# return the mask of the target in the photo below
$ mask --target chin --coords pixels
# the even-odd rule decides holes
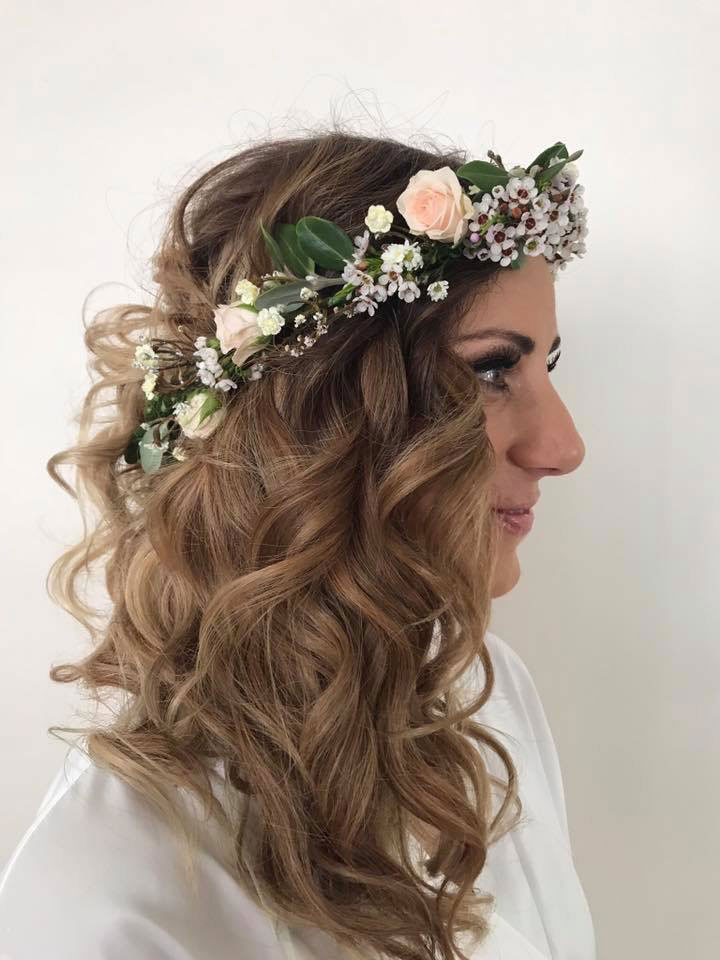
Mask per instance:
[[[517,584],[520,578],[521,570],[516,552],[513,550],[506,555],[500,558],[496,567],[495,576],[492,589],[492,598],[494,599],[509,593]]]

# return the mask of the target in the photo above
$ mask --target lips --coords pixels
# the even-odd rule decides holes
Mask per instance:
[[[496,509],[495,512],[499,521],[507,531],[515,534],[522,535],[529,533],[532,528],[534,521],[534,515],[532,509],[522,510],[506,510]]]
[[[539,499],[539,496],[524,502],[517,501],[515,502],[508,502],[501,504],[496,504],[495,509],[509,512],[514,511],[526,511],[531,510],[535,506]]]

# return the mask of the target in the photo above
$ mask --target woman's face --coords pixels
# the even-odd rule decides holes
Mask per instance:
[[[527,257],[519,269],[503,268],[493,289],[482,294],[477,304],[463,319],[454,349],[475,368],[487,397],[487,432],[495,453],[496,469],[493,480],[493,501],[500,506],[534,505],[539,496],[539,480],[546,475],[563,475],[576,469],[584,459],[585,447],[568,410],[554,387],[550,370],[558,359],[560,339],[557,329],[553,276],[545,256]],[[513,529],[498,515],[500,549],[492,596],[498,597],[510,591],[519,580],[520,570],[516,550],[529,525],[527,516],[524,529]],[[519,335],[519,343],[513,341],[513,332]],[[498,357],[498,352],[508,354],[507,358]]]

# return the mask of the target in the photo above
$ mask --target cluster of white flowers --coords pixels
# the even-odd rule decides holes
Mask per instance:
[[[196,363],[199,378],[205,385],[224,391],[237,388],[237,384],[232,379],[223,377],[224,371],[219,362],[219,354],[216,348],[207,346],[207,340],[206,336],[200,336],[194,342],[196,349],[192,355],[200,358]]]
[[[413,272],[423,267],[423,260],[419,244],[406,239],[403,243],[386,244],[381,253],[381,273],[375,278],[363,268],[369,241],[370,229],[354,239],[355,251],[342,272],[342,279],[356,287],[355,295],[349,294],[346,299],[352,299],[354,313],[368,312],[370,316],[374,315],[377,305],[385,301],[388,296],[395,294],[405,302],[411,302],[421,296],[421,291],[413,276]],[[380,205],[370,207],[364,222],[375,229],[376,234],[386,232],[391,226],[393,214]],[[442,299],[447,295],[447,281],[439,281],[428,286],[427,291],[433,300]]]
[[[519,255],[518,249],[521,244],[523,253],[530,256],[544,255],[553,272],[565,268],[567,262],[573,255],[585,253],[584,237],[588,234],[585,219],[586,210],[583,197],[584,187],[577,183],[577,166],[570,161],[551,182],[549,190],[538,192],[533,175],[541,168],[533,166],[527,176],[522,168],[514,168],[509,172],[514,174],[505,186],[497,185],[472,204],[476,216],[469,222],[469,231],[464,240],[463,254],[470,259],[489,260],[508,267]],[[523,211],[514,223],[492,222],[495,217],[510,208],[519,208]],[[559,203],[551,199],[552,188],[564,191],[571,189],[568,198]],[[475,195],[481,191],[472,185],[467,193]],[[555,157],[549,161],[553,163],[560,159]],[[571,223],[571,213],[575,220]]]
[[[338,241],[344,267],[339,278],[327,278],[311,273],[304,278],[308,286],[293,285],[286,302],[297,308],[298,297],[309,308],[293,315],[295,329],[314,321],[314,329],[298,330],[295,340],[282,343],[282,349],[298,357],[328,330],[329,312],[319,289],[344,280],[343,291],[332,299],[334,313],[373,314],[390,295],[410,304],[425,293],[433,302],[448,298],[449,280],[429,278],[442,274],[446,260],[433,249],[438,243],[454,247],[452,255],[512,266],[521,253],[532,257],[544,255],[554,274],[574,256],[585,253],[586,210],[576,164],[568,160],[550,182],[538,174],[564,159],[555,155],[540,166],[510,168],[505,184],[496,184],[488,192],[473,184],[465,190],[451,167],[416,172],[395,202],[414,238],[370,248],[370,235],[377,240],[392,230],[394,214],[379,204],[369,206],[364,222],[367,229],[353,240],[354,249],[349,259],[344,258],[349,247]],[[157,455],[168,449],[166,420],[175,420],[185,438],[209,437],[227,413],[216,391],[227,393],[239,386],[222,365],[232,351],[234,366],[243,368],[254,352],[264,350],[263,337],[273,337],[285,327],[284,304],[273,294],[276,305],[258,309],[255,305],[261,293],[299,279],[292,271],[275,270],[262,276],[262,288],[245,277],[235,285],[236,300],[213,311],[217,335],[208,346],[208,337],[200,336],[194,340],[197,376],[203,387],[181,392],[170,416],[140,424],[146,432],[139,445],[152,452],[144,454],[144,469],[155,470],[161,463]],[[164,347],[158,355],[143,333],[132,365],[146,370],[142,388],[148,401],[156,397],[155,389],[161,370],[168,366]],[[245,379],[258,380],[264,370],[264,353],[243,371]],[[186,460],[187,452],[178,439],[171,450],[176,460]],[[162,420],[161,432],[150,439],[150,431]],[[504,170],[500,158],[488,151],[488,156]],[[271,255],[277,261],[277,247]],[[344,295],[346,305],[338,306]]]
[[[148,338],[147,332],[143,332],[140,337],[140,344],[136,347],[132,364],[133,367],[138,367],[147,371],[142,383],[142,389],[147,399],[149,400],[156,396],[154,392],[158,377],[157,369],[159,365],[159,358],[150,344],[146,342]]]

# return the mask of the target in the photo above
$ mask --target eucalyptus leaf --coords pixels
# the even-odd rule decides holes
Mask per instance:
[[[157,471],[161,464],[164,452],[164,445],[167,434],[167,424],[162,424],[159,430],[155,425],[148,428],[139,443],[140,458],[142,469],[147,473],[153,473]],[[156,433],[160,436],[161,446],[156,445],[155,440]]]
[[[322,218],[311,216],[300,218],[296,226],[296,236],[302,250],[318,264],[324,268],[343,271],[347,261],[352,259],[355,248],[352,241],[336,224]]]
[[[278,270],[283,270],[284,265],[282,252],[277,242],[266,229],[261,221],[259,226],[274,267]]]
[[[258,296],[255,302],[256,308],[263,309],[301,300],[300,291],[309,285],[307,282],[296,281],[298,282],[282,283],[264,292]]]
[[[295,310],[302,308],[308,307],[308,301],[300,300],[283,304],[278,307],[281,313],[289,313]]]
[[[276,225],[275,236],[286,266],[297,277],[302,278],[315,271],[315,264],[313,259],[305,254],[298,243],[295,225],[285,223]]]

